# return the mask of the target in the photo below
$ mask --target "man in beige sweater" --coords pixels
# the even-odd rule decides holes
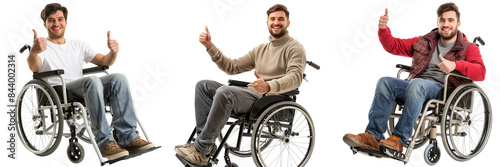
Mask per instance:
[[[225,56],[211,41],[211,36],[206,26],[205,28],[206,32],[201,33],[199,40],[206,48],[212,59],[220,69],[230,75],[237,74],[255,69],[254,73],[257,78],[247,89],[231,86],[226,86],[215,81],[205,80],[199,81],[196,86],[195,95],[196,129],[198,137],[193,143],[178,145],[175,148],[176,153],[183,158],[192,163],[199,165],[206,165],[209,159],[206,155],[213,155],[216,149],[215,145],[215,141],[232,112],[236,114],[244,114],[250,112],[252,105],[264,94],[278,94],[287,92],[295,89],[300,86],[306,63],[306,57],[304,48],[298,41],[290,37],[287,29],[290,23],[288,10],[284,5],[278,4],[271,7],[268,11],[267,25],[270,32],[269,43],[259,45],[242,57],[235,59],[231,59]]]

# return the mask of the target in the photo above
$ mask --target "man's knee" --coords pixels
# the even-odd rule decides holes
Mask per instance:
[[[114,74],[109,74],[108,77],[112,78],[113,81],[121,83],[128,83],[128,81],[125,75],[118,73],[112,73]]]
[[[415,78],[410,81],[408,86],[407,91],[411,93],[416,93],[418,92],[423,93],[427,92],[427,84],[428,86],[430,81],[423,79],[419,78]]]
[[[98,77],[94,76],[90,76],[88,77],[84,77],[82,81],[85,88],[97,89],[102,88],[102,83],[100,79]]]
[[[215,89],[213,91],[217,90],[220,86],[221,84],[215,81],[211,80],[201,80],[197,82],[196,86],[196,90],[199,90],[205,92],[209,90]]]

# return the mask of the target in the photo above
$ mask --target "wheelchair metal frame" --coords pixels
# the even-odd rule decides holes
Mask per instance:
[[[106,161],[102,156],[98,146],[96,142],[89,123],[87,109],[83,104],[77,101],[68,102],[68,95],[66,87],[66,82],[62,74],[64,74],[64,70],[60,69],[59,70],[55,70],[36,73],[33,74],[33,80],[38,80],[46,83],[45,79],[57,77],[61,80],[62,93],[62,97],[63,102],[61,103],[62,111],[60,114],[63,114],[63,119],[67,121],[67,123],[70,128],[70,133],[64,133],[64,127],[62,132],[57,132],[61,135],[67,138],[71,137],[69,142],[70,146],[73,146],[74,142],[79,142],[75,136],[75,131],[80,132],[84,127],[87,132],[90,142],[93,146],[93,147],[102,166],[107,163],[111,164],[119,161],[137,156],[143,153],[151,151],[160,147],[160,146],[151,149],[137,154],[132,154],[126,157]],[[106,66],[98,66],[91,68],[83,69],[83,75],[87,75],[97,73],[104,73],[107,75],[110,73],[106,70],[110,68]],[[144,136],[147,141],[151,141],[147,134],[136,113],[133,113],[136,115],[137,123]],[[79,115],[83,120],[83,126],[76,127],[74,122],[72,118],[75,117],[73,114]],[[23,145],[28,148],[23,139]],[[56,93],[56,98],[60,98],[58,94]],[[20,134],[19,128],[15,128],[18,130],[18,134]],[[17,101],[19,101],[21,97],[20,95]],[[64,116],[69,113],[69,117]],[[76,111],[75,107],[80,108]],[[112,128],[112,122],[110,122],[111,126]],[[58,126],[64,126],[63,124]],[[58,145],[61,143],[55,143]]]

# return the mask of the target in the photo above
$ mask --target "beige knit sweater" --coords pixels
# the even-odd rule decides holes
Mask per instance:
[[[207,52],[211,55],[212,61],[216,63],[220,69],[230,75],[237,74],[255,69],[260,76],[270,85],[270,92],[267,94],[278,94],[290,91],[297,88],[301,85],[306,64],[306,55],[304,47],[296,40],[290,37],[288,31],[283,37],[273,40],[269,37],[270,42],[268,43],[259,45],[245,55],[236,59],[231,59],[225,56],[218,48],[213,45]],[[249,85],[249,89],[252,90],[252,85]]]

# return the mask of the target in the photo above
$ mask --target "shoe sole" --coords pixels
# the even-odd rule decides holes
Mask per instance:
[[[142,147],[130,150],[128,150],[126,151],[133,152],[142,152],[152,148],[156,146],[155,145],[151,143],[151,144],[146,145]]]
[[[400,151],[395,149],[388,146],[383,145],[379,145],[380,150],[386,149],[394,151],[401,153],[404,151],[402,150]]]
[[[108,159],[109,160],[114,160],[119,158],[124,157],[129,155],[129,152],[127,151],[123,151],[112,155],[107,156],[103,156],[103,157]]]
[[[357,140],[353,139],[348,136],[344,136],[343,139],[344,142],[351,147],[355,147],[353,148],[360,147],[366,149],[377,150],[377,151],[379,150],[365,144],[361,143]]]

